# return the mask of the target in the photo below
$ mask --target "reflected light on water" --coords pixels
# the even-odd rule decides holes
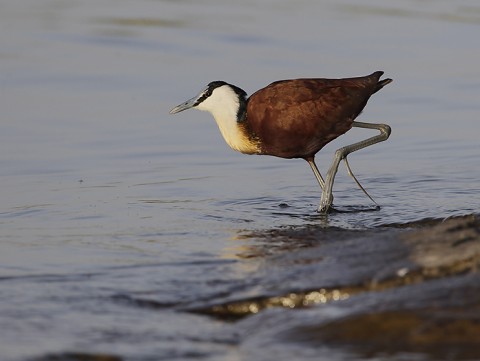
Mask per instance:
[[[478,80],[480,5],[474,0],[389,2],[377,0],[303,1],[211,1],[61,2],[27,0],[2,2],[0,42],[0,79],[2,119],[0,123],[0,299],[0,357],[13,361],[84,358],[107,355],[127,360],[265,359],[265,354],[305,361],[324,354],[333,361],[346,359],[343,348],[323,344],[310,348],[295,336],[295,317],[301,324],[344,316],[345,309],[367,310],[370,304],[395,305],[409,285],[421,284],[440,272],[433,266],[426,276],[404,260],[403,246],[390,241],[407,228],[425,227],[453,215],[477,213],[480,208],[478,123],[480,84]],[[251,93],[275,80],[300,77],[336,77],[364,75],[380,69],[395,81],[372,99],[358,120],[392,125],[390,140],[349,156],[350,165],[360,182],[381,206],[377,211],[341,168],[334,186],[334,204],[338,211],[325,215],[315,213],[321,196],[319,186],[305,161],[239,155],[226,147],[211,116],[196,111],[174,119],[167,113],[174,105],[212,80],[226,80]],[[438,287],[432,297],[459,302],[474,300],[476,255],[444,269],[450,281],[458,282],[471,274],[470,292],[445,295],[451,289]],[[326,146],[315,159],[324,174],[336,149],[370,135],[355,129]],[[234,319],[256,314],[244,320],[230,323],[211,316],[214,308]],[[276,334],[278,328],[291,326],[287,342]],[[405,296],[414,307],[419,289]],[[372,289],[367,302],[359,296]],[[353,272],[360,264],[365,273]],[[390,299],[381,290],[392,290]]]

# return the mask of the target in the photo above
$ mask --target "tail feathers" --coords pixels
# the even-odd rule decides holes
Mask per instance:
[[[381,89],[386,85],[392,82],[393,80],[389,78],[381,80],[380,79],[376,85],[376,87],[374,93],[378,92]],[[379,71],[374,73],[376,76],[377,74],[379,79],[383,74],[383,72]]]
[[[377,83],[377,91],[384,87],[386,85],[392,82],[393,80],[389,78],[382,80]]]

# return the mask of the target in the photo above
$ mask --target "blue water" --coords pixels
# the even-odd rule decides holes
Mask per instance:
[[[479,123],[480,8],[475,1],[397,2],[365,1],[193,2],[150,1],[85,3],[81,1],[55,2],[30,0],[0,4],[0,109],[0,355],[3,360],[19,360],[73,352],[115,354],[126,360],[248,359],[249,355],[267,360],[276,343],[243,342],[244,327],[184,312],[180,308],[225,297],[239,298],[257,294],[271,286],[257,276],[267,258],[285,252],[282,242],[269,244],[267,255],[246,257],[265,241],[247,234],[308,225],[356,230],[423,219],[473,213],[480,211]],[[334,187],[335,205],[344,212],[323,216],[315,214],[321,192],[306,162],[237,154],[227,147],[209,114],[193,111],[170,116],[169,109],[194,95],[212,80],[226,80],[251,93],[275,80],[299,77],[344,77],[365,75],[380,69],[395,81],[373,97],[359,120],[388,123],[393,130],[390,140],[349,156],[354,173],[382,208],[375,212],[358,212],[372,205],[341,167]],[[316,159],[324,174],[336,149],[371,135],[356,129],[327,146]],[[153,301],[149,308],[124,301],[131,298]],[[342,359],[340,354],[327,354],[326,360]]]

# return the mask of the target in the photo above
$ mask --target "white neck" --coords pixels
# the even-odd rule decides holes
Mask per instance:
[[[215,89],[210,97],[209,97],[197,106],[199,110],[209,111],[213,116],[226,143],[233,149],[240,152],[248,154],[257,153],[259,152],[258,146],[250,140],[243,130],[243,129],[239,127],[237,116],[240,105],[238,96],[228,84]]]

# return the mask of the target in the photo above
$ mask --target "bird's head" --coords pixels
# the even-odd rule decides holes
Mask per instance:
[[[222,81],[215,81],[210,83],[196,96],[188,100],[173,108],[169,113],[174,114],[192,108],[208,111],[213,115],[223,137],[227,143],[232,149],[248,154],[259,154],[260,148],[256,141],[252,140],[250,136],[241,125],[246,119],[247,107],[247,95],[245,91],[235,86]]]
[[[188,109],[193,108],[211,112],[217,120],[217,117],[230,116],[234,115],[238,121],[243,119],[246,108],[246,99],[247,95],[245,91],[235,86],[222,81],[213,81],[206,86],[199,94],[175,107],[170,112],[170,114],[175,114]]]

